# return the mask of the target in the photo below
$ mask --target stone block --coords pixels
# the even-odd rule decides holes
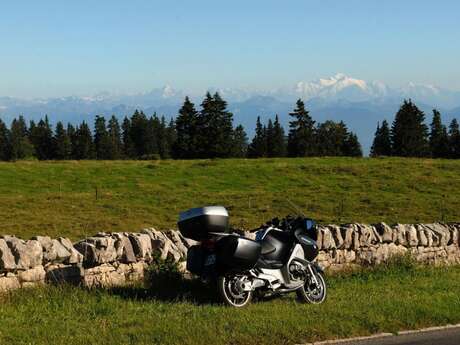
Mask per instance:
[[[0,276],[0,292],[4,292],[19,288],[21,287],[21,286],[17,277],[15,276]]]
[[[375,224],[375,228],[379,234],[382,240],[382,242],[386,243],[390,243],[393,242],[393,229],[385,223],[384,222],[380,222],[382,223]]]
[[[43,266],[37,266],[33,268],[28,270],[18,272],[18,278],[21,284],[27,282],[43,282],[45,279],[46,273]]]
[[[3,271],[12,271],[16,269],[16,264],[15,259],[12,253],[5,240],[4,239],[0,239],[0,272]]]
[[[45,266],[46,275],[45,280],[50,283],[63,283],[80,284],[82,280],[84,274],[84,270],[82,266],[78,265],[53,264],[51,265]]]

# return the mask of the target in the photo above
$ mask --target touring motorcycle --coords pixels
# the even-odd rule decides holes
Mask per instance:
[[[216,282],[219,294],[225,304],[235,307],[242,307],[250,303],[254,295],[267,296],[296,292],[299,300],[306,303],[322,303],[326,297],[326,285],[322,269],[314,260],[318,254],[318,248],[316,242],[316,226],[314,221],[303,216],[289,216],[280,220],[275,218],[254,231],[256,235],[254,240],[242,236],[236,233],[229,232],[229,214],[223,206],[208,206],[188,210],[179,214],[178,228],[184,237],[197,241],[197,245],[192,246],[188,249],[187,270],[193,274],[200,276],[203,281]]]

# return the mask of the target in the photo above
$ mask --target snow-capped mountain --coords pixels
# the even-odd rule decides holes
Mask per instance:
[[[307,82],[301,81],[296,84],[295,91],[299,96],[307,100],[314,98],[323,98],[333,100],[343,100],[360,102],[377,99],[389,96],[390,92],[389,88],[384,83],[377,81],[367,82],[364,80],[349,77],[342,73],[339,73],[332,77],[315,81]]]
[[[103,114],[107,116],[114,114],[121,118],[132,113],[136,109],[142,109],[147,114],[157,113],[169,117],[175,117],[185,95],[189,95],[198,108],[206,91],[219,92],[228,103],[230,109],[234,114],[235,123],[242,123],[251,137],[253,133],[256,117],[261,115],[262,121],[277,114],[286,128],[289,121],[288,114],[294,106],[297,98],[304,99],[314,119],[319,122],[329,119],[336,120],[344,120],[351,130],[357,133],[365,149],[369,148],[377,122],[386,119],[391,121],[400,104],[404,98],[410,98],[425,111],[429,121],[433,107],[441,110],[445,123],[455,116],[460,116],[460,92],[443,89],[432,85],[409,83],[398,88],[392,88],[379,81],[366,81],[339,73],[334,76],[313,81],[300,81],[291,87],[272,90],[247,90],[227,88],[210,88],[201,92],[190,93],[182,90],[178,90],[169,85],[146,92],[133,94],[122,94],[105,92],[84,97],[72,97],[26,100],[9,97],[0,97],[0,118],[8,123],[15,117],[22,114],[28,119],[37,119],[47,114],[51,121],[78,122],[85,120],[92,124],[95,114]]]

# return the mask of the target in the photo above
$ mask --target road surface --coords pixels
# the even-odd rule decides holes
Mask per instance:
[[[372,339],[344,342],[339,342],[336,344],[345,345],[460,345],[460,326],[455,328],[450,328],[439,330],[415,333],[393,336]]]

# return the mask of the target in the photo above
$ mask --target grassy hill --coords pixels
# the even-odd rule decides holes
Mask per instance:
[[[175,161],[85,161],[0,163],[0,234],[13,234],[24,237],[39,234],[70,237],[75,239],[101,231],[135,231],[143,227],[152,226],[162,229],[174,227],[178,212],[187,208],[210,204],[222,204],[229,208],[233,226],[248,228],[255,227],[274,216],[289,214],[287,198],[298,205],[307,214],[321,222],[429,222],[441,220],[460,221],[460,161],[413,159],[300,158],[296,159],[268,159],[248,160],[242,159]]]

